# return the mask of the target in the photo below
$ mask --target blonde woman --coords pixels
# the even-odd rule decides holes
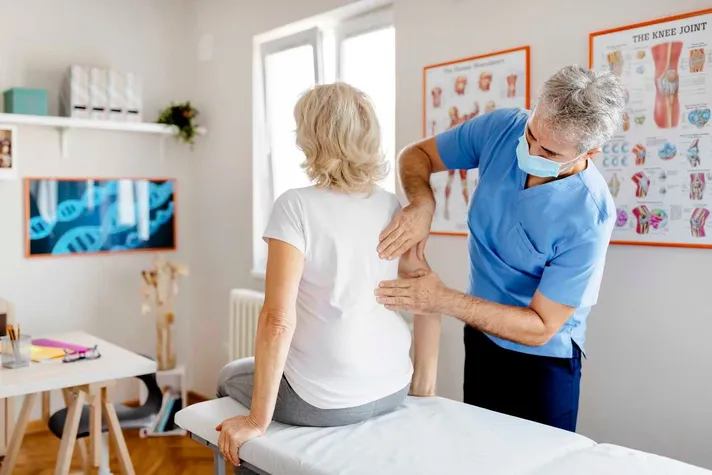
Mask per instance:
[[[251,409],[248,416],[236,416],[222,422],[216,429],[221,432],[218,444],[224,458],[239,466],[239,447],[248,440],[262,435],[272,420],[299,426],[340,426],[359,422],[395,410],[409,393],[423,397],[434,394],[440,326],[439,316],[415,316],[415,365],[410,360],[411,335],[401,316],[377,303],[374,292],[380,282],[428,266],[411,251],[399,261],[380,260],[377,251],[379,236],[400,208],[397,197],[376,185],[388,172],[380,148],[380,132],[374,109],[366,95],[347,84],[318,85],[303,95],[295,106],[296,141],[306,158],[302,167],[315,185],[305,188],[289,190],[276,200],[264,237],[268,244],[265,302],[259,318],[254,358],[233,361],[220,371],[217,396],[230,396]]]

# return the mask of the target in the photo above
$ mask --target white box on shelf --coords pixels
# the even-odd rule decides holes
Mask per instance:
[[[89,116],[93,119],[104,120],[108,119],[108,109],[109,105],[108,94],[108,75],[106,70],[98,67],[92,67],[89,72],[89,103],[91,112]]]
[[[90,117],[89,102],[89,75],[88,68],[80,65],[72,65],[68,69],[65,75],[60,94],[60,115],[68,117],[85,119]]]
[[[112,69],[108,73],[108,98],[109,106],[108,119],[112,121],[126,121],[127,119],[126,115],[128,100],[126,92],[126,75],[120,71]]]
[[[142,122],[142,86],[140,78],[135,73],[125,73],[126,86],[127,106],[127,121],[134,122]]]

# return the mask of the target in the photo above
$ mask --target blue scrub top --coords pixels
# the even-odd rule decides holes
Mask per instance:
[[[579,173],[531,188],[525,189],[527,175],[518,168],[515,150],[530,113],[521,109],[499,109],[472,119],[437,136],[436,140],[439,153],[447,169],[479,169],[480,179],[468,211],[468,239],[470,262],[468,295],[507,305],[528,307],[536,290],[552,301],[576,308],[572,316],[549,342],[539,347],[527,346],[487,335],[501,347],[525,353],[555,357],[572,357],[572,341],[584,350],[586,322],[590,309],[597,301],[608,246],[615,221],[615,204],[604,179],[590,159],[586,169]]]

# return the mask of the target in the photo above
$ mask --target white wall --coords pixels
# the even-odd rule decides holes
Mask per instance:
[[[651,451],[712,468],[712,352],[708,349],[712,325],[707,300],[709,280],[706,271],[712,264],[710,251],[627,247],[611,247],[599,303],[590,316],[587,349],[590,357],[584,362],[579,431],[599,441],[607,441]],[[420,137],[421,125],[422,66],[528,44],[532,47],[532,91],[537,92],[547,77],[563,66],[573,63],[587,64],[589,32],[709,7],[708,0],[682,0],[675,2],[660,0],[603,0],[599,2],[577,2],[561,0],[482,2],[471,0],[396,0],[397,65],[397,139],[399,148]],[[429,259],[446,284],[463,290],[467,283],[466,240],[462,238],[432,237],[428,246]],[[461,325],[451,321],[444,328],[440,374],[440,392],[448,397],[461,398],[463,351]]]
[[[137,73],[144,78],[145,120],[156,120],[158,109],[189,97],[185,77],[186,66],[181,62],[189,39],[185,35],[187,18],[185,2],[171,0],[100,2],[92,0],[65,0],[61,2],[1,0],[0,5],[4,21],[0,33],[0,91],[15,86],[37,87],[48,89],[51,114],[57,114],[58,90],[65,68],[73,62],[113,67]],[[0,182],[0,296],[13,302],[24,333],[35,335],[70,330],[84,330],[136,351],[151,355],[155,353],[154,323],[151,317],[142,317],[140,310],[140,269],[151,264],[153,253],[24,259],[24,213],[22,181]],[[21,176],[111,177],[134,176],[177,178],[179,183],[178,212],[179,251],[167,256],[189,264],[189,233],[192,226],[193,183],[190,179],[196,156],[188,153],[187,148],[168,140],[163,161],[158,158],[159,144],[157,137],[134,134],[82,131],[72,133],[70,139],[70,157],[60,158],[58,132],[48,128],[20,127],[18,139],[18,163]],[[179,300],[176,310],[179,341],[185,343],[191,289],[189,282]],[[124,385],[120,397],[135,398],[137,384]]]

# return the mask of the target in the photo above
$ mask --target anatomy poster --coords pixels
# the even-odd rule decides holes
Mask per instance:
[[[431,66],[424,67],[424,117],[423,130],[424,136],[432,136],[463,123],[469,119],[501,107],[520,107],[525,108],[529,106],[529,47],[515,49]],[[478,170],[451,170],[432,175],[431,183],[436,199],[436,209],[431,230],[433,234],[467,235],[467,213],[471,197],[476,190],[478,179]]]
[[[709,10],[598,33],[591,34],[591,61],[593,69],[609,69],[619,76],[627,91],[627,102],[622,129],[604,148],[595,161],[607,180],[617,208],[617,219],[612,241],[616,243],[694,247],[712,247],[712,218],[708,219],[712,208],[712,123],[709,118],[712,105],[712,10]]]

